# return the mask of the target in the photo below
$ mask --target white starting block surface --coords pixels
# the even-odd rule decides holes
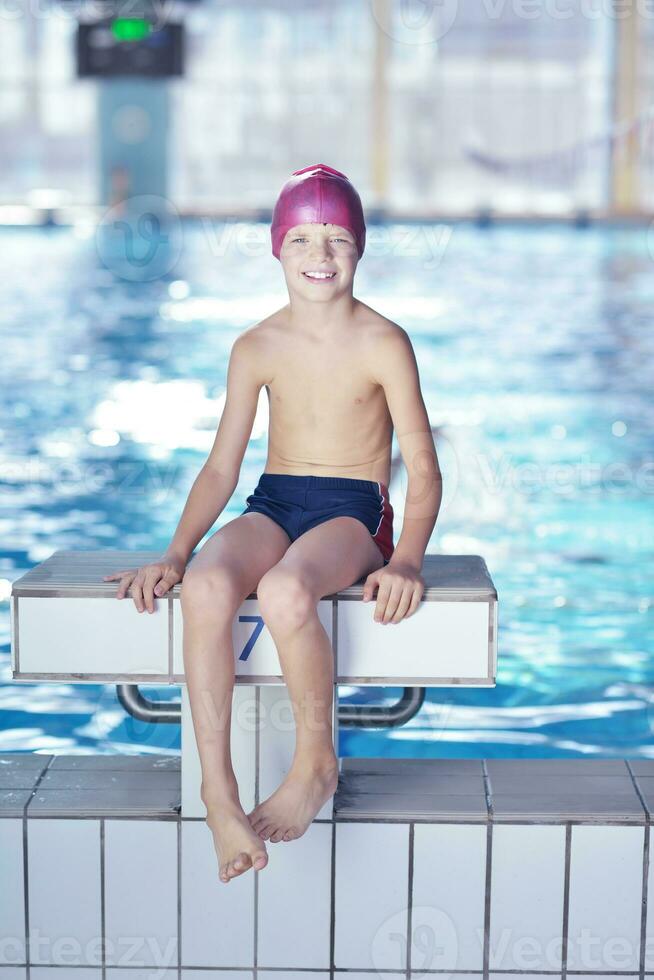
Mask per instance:
[[[117,582],[103,582],[103,575],[125,568],[136,567],[159,557],[156,552],[94,551],[63,551],[58,551],[13,583],[11,607],[12,649],[12,676],[15,681],[51,680],[84,683],[129,683],[184,684],[183,621],[178,584],[165,597],[155,599],[155,613],[138,612],[130,595],[116,600]],[[335,683],[356,685],[495,686],[497,662],[497,594],[483,558],[476,555],[426,555],[422,571],[426,587],[418,611],[401,623],[384,625],[373,621],[375,601],[362,602],[364,579],[318,603],[318,613],[334,647]],[[234,619],[235,684],[285,684],[275,645],[261,615],[255,592],[244,601]]]

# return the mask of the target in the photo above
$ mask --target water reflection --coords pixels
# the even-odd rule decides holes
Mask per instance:
[[[341,754],[471,756],[654,755],[652,732],[653,426],[654,339],[649,326],[654,287],[646,229],[489,228],[455,225],[446,241],[427,226],[414,226],[411,250],[401,249],[402,228],[364,258],[357,274],[357,296],[404,326],[413,338],[426,402],[445,476],[444,506],[429,550],[483,554],[500,593],[498,687],[493,690],[432,688],[420,713],[400,731],[341,731]],[[212,443],[223,405],[228,352],[242,329],[287,301],[281,269],[265,249],[215,248],[201,223],[187,223],[175,266],[163,278],[134,283],[104,267],[93,241],[70,230],[3,229],[5,274],[2,286],[2,552],[0,578],[9,582],[59,548],[159,549],[167,545],[193,480]],[[0,592],[2,751],[179,752],[177,726],[145,726],[126,716],[111,687],[10,684],[7,588]],[[218,525],[238,514],[265,464],[267,407],[263,392],[237,491]],[[341,698],[394,701],[400,691],[341,689]],[[404,474],[396,465],[390,489],[400,533]],[[178,699],[179,689],[145,689],[152,697]]]

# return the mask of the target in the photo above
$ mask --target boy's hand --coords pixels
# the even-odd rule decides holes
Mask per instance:
[[[425,584],[423,578],[414,566],[398,560],[391,559],[388,565],[371,572],[366,579],[363,592],[363,602],[371,601],[374,590],[378,585],[378,593],[374,616],[375,622],[388,623],[397,623],[415,612],[424,592]]]
[[[186,565],[181,559],[170,557],[164,557],[160,561],[151,563],[138,568],[119,571],[102,577],[104,581],[121,580],[115,597],[123,599],[128,590],[131,591],[136,608],[141,613],[146,606],[150,613],[154,612],[154,596],[163,596],[169,589],[182,580]]]

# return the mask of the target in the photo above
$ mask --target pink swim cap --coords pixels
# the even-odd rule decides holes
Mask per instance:
[[[306,223],[331,223],[347,229],[353,234],[360,259],[364,251],[366,231],[362,206],[359,194],[344,174],[324,164],[318,164],[296,171],[283,185],[273,211],[271,233],[273,255],[279,259],[282,242],[288,230],[294,226]]]

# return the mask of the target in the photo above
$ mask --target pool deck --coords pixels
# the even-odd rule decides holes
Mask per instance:
[[[507,980],[512,977],[641,976],[654,969],[654,924],[647,898],[654,885],[649,859],[654,760],[602,759],[442,759],[344,758],[331,819],[315,819],[303,836],[291,842],[267,843],[268,866],[221,884],[211,834],[203,818],[181,816],[180,758],[173,756],[82,756],[9,753],[0,756],[0,845],[4,888],[0,890],[0,980],[38,980],[146,980],[208,980],[291,980],[402,978],[412,980],[429,976]]]

